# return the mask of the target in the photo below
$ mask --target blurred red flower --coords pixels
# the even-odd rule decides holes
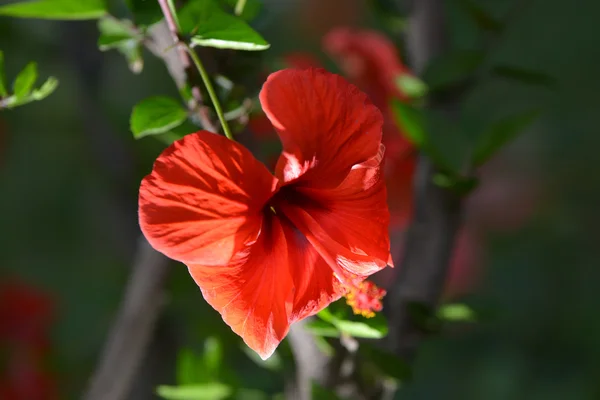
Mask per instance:
[[[0,283],[0,344],[4,358],[0,366],[0,398],[15,400],[50,400],[58,398],[54,378],[43,365],[49,349],[48,333],[53,316],[53,303],[52,299],[35,288],[17,281]]]
[[[460,297],[472,292],[479,283],[482,267],[484,262],[483,241],[476,231],[468,226],[464,226],[458,233],[455,242],[449,270],[444,289],[443,297],[447,299],[452,299]]]
[[[57,389],[55,381],[53,376],[47,372],[39,357],[23,349],[12,349],[7,363],[2,369],[2,373],[0,376],[0,399],[15,400],[53,400],[58,399]]]
[[[364,29],[355,29],[340,27],[332,30],[323,38],[323,45],[325,52],[338,62],[340,67],[352,82],[363,89],[370,97],[374,104],[383,109],[388,108],[389,99],[396,98],[406,100],[407,98],[400,90],[396,82],[397,78],[404,74],[410,74],[409,70],[402,62],[394,44],[384,35],[376,31]]]
[[[292,68],[300,69],[317,68],[321,68],[321,63],[316,57],[309,53],[301,52],[291,52],[283,56],[283,60],[287,67]]]
[[[47,337],[53,315],[53,302],[48,296],[37,289],[26,284],[16,281],[0,283],[0,322],[0,340],[4,343],[32,347],[42,352],[46,350],[48,346]]]
[[[273,175],[242,145],[205,131],[186,136],[165,150],[155,162],[152,173],[143,180],[140,190],[139,211],[141,228],[151,245],[171,258],[185,263],[206,299],[222,316],[225,322],[254,350],[263,358],[268,358],[288,332],[290,324],[316,313],[344,294],[355,289],[368,276],[384,268],[389,262],[388,210],[385,185],[381,172],[383,153],[381,142],[383,117],[363,93],[340,77],[319,69],[285,69],[270,75],[259,94],[262,107],[278,134],[284,148]]]

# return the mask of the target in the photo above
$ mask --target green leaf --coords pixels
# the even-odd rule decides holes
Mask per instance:
[[[503,29],[503,23],[497,20],[493,17],[485,10],[478,4],[472,0],[459,0],[459,3],[469,16],[474,20],[478,27],[484,31],[489,31],[495,33],[500,33]]]
[[[476,315],[474,311],[468,306],[464,304],[445,304],[438,309],[437,315],[439,319],[443,321],[458,322],[472,322],[476,320]]]
[[[217,338],[213,337],[210,337],[205,340],[204,345],[203,361],[205,370],[209,377],[213,380],[217,380],[222,361],[222,351],[221,344]]]
[[[192,133],[196,132],[200,129],[196,126],[187,120],[180,125],[171,129],[167,132],[160,134],[154,136],[162,142],[170,146],[174,141],[181,139],[186,135]]]
[[[209,337],[204,341],[204,349],[202,357],[196,356],[191,350],[187,349],[182,350],[178,355],[176,373],[177,371],[177,383],[180,385],[186,385],[213,382],[217,382],[219,377],[219,371],[222,359],[222,351],[220,343],[217,338]]]
[[[245,22],[241,18],[228,14],[222,10],[211,0],[195,1],[187,3],[182,9],[179,14],[179,18],[182,29],[185,34],[191,35],[191,41],[192,45],[230,49],[253,51],[263,50],[267,49],[271,46],[255,31]]]
[[[40,0],[36,1],[26,1],[0,6],[0,15],[4,15],[13,17],[45,19],[60,20],[77,20],[94,19],[99,18],[106,14],[106,7],[103,0]]]
[[[522,83],[535,86],[542,86],[548,88],[554,88],[556,85],[556,79],[541,72],[513,66],[501,65],[492,68],[492,73],[496,76]]]
[[[317,336],[330,337],[340,337],[340,331],[333,325],[323,320],[318,319],[314,319],[309,321],[305,325],[305,329]]]
[[[459,50],[447,53],[433,60],[427,67],[423,75],[423,79],[431,90],[440,90],[449,88],[459,84],[470,78],[476,71],[482,63],[484,59],[484,52],[477,50]]]
[[[31,99],[37,101],[42,100],[51,94],[58,86],[59,81],[54,77],[49,77],[38,89],[34,89],[31,95]]]
[[[402,132],[404,132],[408,140],[418,148],[422,148],[427,142],[427,138],[425,128],[425,119],[423,113],[418,109],[408,104],[402,102],[396,99],[392,100],[392,108],[394,115],[397,124],[402,127]]]
[[[101,51],[111,50],[109,49],[117,48],[124,43],[132,39],[136,39],[138,35],[135,33],[135,28],[130,21],[124,20],[119,20],[111,16],[107,16],[98,20],[98,27],[100,34],[98,41],[98,46]]]
[[[126,4],[134,16],[134,20],[137,25],[143,25],[148,26],[158,22],[163,19],[163,15],[158,0],[126,0]]]
[[[143,69],[144,63],[142,55],[142,47],[141,42],[138,41],[130,40],[119,45],[117,49],[125,58],[128,64],[129,69],[134,73],[137,74],[141,73]]]
[[[503,146],[509,142],[522,132],[536,120],[540,114],[538,110],[529,110],[506,118],[491,125],[483,134],[478,137],[473,154],[473,163],[480,166],[499,150]]]
[[[164,133],[182,124],[187,118],[187,112],[178,101],[167,97],[152,97],[144,100],[137,104],[134,108],[131,116],[130,123],[131,129],[135,138],[138,139],[148,135]]]
[[[344,307],[344,313],[339,312],[334,314],[327,308],[319,312],[317,316],[327,323],[331,324],[342,333],[355,337],[362,338],[381,338],[386,336],[388,332],[387,322],[385,318],[381,313],[377,313],[374,318],[366,318],[352,315],[348,315],[347,311],[350,308]],[[334,302],[330,307],[337,307]],[[320,328],[325,328],[322,324]],[[319,325],[317,325],[317,330],[319,329]]]
[[[417,77],[410,74],[402,74],[396,77],[396,84],[400,91],[402,93],[410,98],[416,99],[424,97],[428,93],[428,88],[426,84],[421,80]]]
[[[38,77],[37,66],[36,62],[30,62],[18,75],[13,83],[13,92],[17,100],[21,99],[29,95]]]
[[[3,103],[0,107],[12,108],[30,103],[30,102],[42,100],[48,96],[57,88],[58,84],[58,80],[53,77],[49,77],[44,83],[41,87],[37,88],[27,92],[21,96],[14,95],[6,97],[2,102]],[[19,85],[28,85],[28,81],[24,83],[19,83]]]
[[[329,308],[330,307],[327,307],[319,312],[317,315],[320,318],[324,321],[331,323],[333,323],[336,319],[336,318],[331,312]]]
[[[182,136],[181,136],[176,133],[172,131],[169,131],[164,133],[155,135],[154,137],[155,137],[168,146],[172,144],[174,142],[182,138]]]
[[[6,87],[6,83],[4,73],[4,54],[0,49],[0,97],[4,97],[8,95],[8,93]]]
[[[201,384],[177,386],[159,386],[157,389],[157,394],[164,399],[171,400],[219,400],[228,398],[234,391],[228,386],[218,383],[207,383],[205,384]]]
[[[192,384],[199,383],[196,372],[198,368],[196,360],[197,361],[196,357],[192,351],[188,349],[182,349],[179,353],[177,358],[177,362],[176,373],[177,378],[176,380],[179,385],[188,385]]]
[[[126,58],[130,70],[136,74],[141,72],[143,68],[142,47],[142,42],[144,38],[142,34],[136,30],[135,26],[129,20],[119,20],[111,16],[108,16],[98,21],[98,27],[100,34],[98,41],[98,46],[101,51],[106,51],[112,49],[116,49]]]
[[[260,12],[263,6],[262,1],[260,0],[246,0],[244,5],[243,10],[239,17],[246,21],[250,21],[254,19]],[[236,9],[240,0],[221,0],[221,3],[225,5],[233,11]]]
[[[342,332],[356,338],[368,338],[377,339],[385,337],[388,332],[387,322],[381,313],[377,313],[375,317],[371,318],[364,318],[360,321],[348,320],[336,320],[334,324]]]

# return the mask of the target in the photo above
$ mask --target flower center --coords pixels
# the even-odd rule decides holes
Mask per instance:
[[[381,299],[386,295],[386,291],[378,287],[371,281],[364,281],[354,286],[348,286],[349,290],[345,295],[348,305],[352,307],[354,314],[361,315],[367,318],[371,318],[375,316],[375,312],[381,311],[382,307]]]

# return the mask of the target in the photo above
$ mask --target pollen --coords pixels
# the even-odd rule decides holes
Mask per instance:
[[[353,287],[349,288],[349,290],[345,295],[347,304],[352,307],[354,314],[364,316],[362,317],[371,318],[375,316],[375,312],[382,311],[382,298],[386,295],[386,291],[376,286],[373,282],[368,281],[364,281]]]

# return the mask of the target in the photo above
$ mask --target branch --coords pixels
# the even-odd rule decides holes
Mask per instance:
[[[334,347],[336,352],[331,357],[324,354],[318,347],[313,336],[304,326],[307,320],[294,323],[291,327],[287,337],[294,357],[295,365],[295,375],[286,382],[286,400],[310,400],[312,396],[312,381],[323,387],[333,390],[345,398],[352,395],[359,400],[365,398],[361,393],[359,381],[356,377],[356,355],[358,348],[358,342],[350,337],[342,337]]]
[[[164,21],[163,22],[155,24],[150,28],[149,33],[151,39],[144,44],[153,54],[163,60],[170,74],[173,78],[181,93],[189,83],[191,90],[192,98],[188,107],[196,111],[198,118],[204,129],[213,132],[218,132],[217,126],[212,122],[209,110],[203,103],[202,93],[199,84],[200,79],[195,69],[192,65],[189,57],[185,48],[176,44],[179,40],[175,29],[174,22],[168,23]]]
[[[461,199],[453,193],[434,184],[432,179],[437,170],[427,157],[420,156],[415,178],[415,212],[404,247],[405,251],[396,283],[388,298],[390,314],[389,347],[397,354],[408,361],[412,360],[419,344],[424,335],[410,312],[411,303],[420,303],[433,308],[437,306],[447,273],[456,234],[460,224],[461,210]],[[429,61],[441,53],[446,46],[446,34],[444,14],[444,0],[414,0],[407,35],[408,52],[414,71],[420,75]],[[452,107],[448,104],[438,104],[448,109]]]
[[[118,314],[102,353],[100,361],[92,377],[87,391],[83,397],[84,400],[122,400],[127,398],[139,366],[144,357],[146,349],[151,340],[156,324],[164,303],[165,293],[164,284],[167,275],[169,260],[165,257],[151,248],[143,236],[139,241],[133,267]]]
[[[326,383],[330,359],[319,350],[311,333],[304,328],[305,321],[300,321],[293,324],[290,328],[287,338],[293,354],[295,363],[295,376],[288,380],[286,391],[286,399],[291,400],[311,400],[311,395],[312,381],[315,381],[324,386]]]

